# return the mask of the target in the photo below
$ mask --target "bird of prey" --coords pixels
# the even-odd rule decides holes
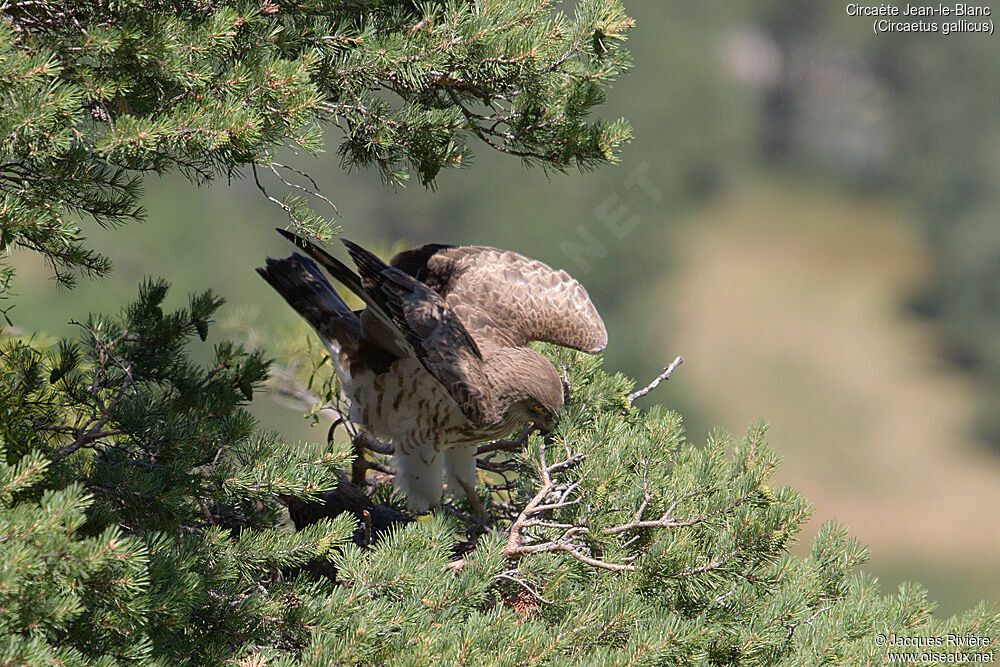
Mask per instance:
[[[357,268],[357,273],[311,241],[279,229],[280,233],[305,251],[309,258],[296,252],[283,259],[267,258],[266,267],[256,270],[314,329],[327,349],[350,407],[349,418],[381,440],[393,442],[396,486],[405,494],[410,509],[421,513],[440,503],[443,477],[450,493],[462,489],[482,518],[484,514],[475,490],[477,445],[482,442],[503,437],[530,423],[548,432],[564,399],[561,377],[550,361],[527,345],[532,341],[543,341],[591,353],[602,351],[608,342],[605,326],[584,288],[568,274],[514,252],[487,247],[428,244],[398,253],[387,265],[375,255],[348,240],[343,241]],[[352,312],[327,280],[317,263],[364,302],[366,309]]]

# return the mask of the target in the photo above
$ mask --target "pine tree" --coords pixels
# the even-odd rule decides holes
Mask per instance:
[[[143,284],[138,300],[116,317],[92,317],[80,324],[81,336],[49,347],[9,337],[0,349],[0,452],[0,506],[3,518],[0,534],[0,628],[4,637],[0,655],[6,664],[214,664],[246,644],[294,643],[305,632],[292,599],[308,582],[281,581],[280,570],[320,557],[354,530],[347,518],[319,522],[299,533],[280,529],[278,493],[310,498],[335,482],[334,470],[347,454],[312,445],[288,447],[273,433],[263,433],[243,407],[268,373],[263,357],[227,343],[218,345],[208,368],[191,363],[183,350],[191,337],[204,334],[221,301],[210,294],[192,295],[189,308],[165,314],[160,305],[168,290],[164,282]]]
[[[417,522],[403,514],[380,476],[385,449],[373,441],[290,443],[259,425],[245,408],[273,370],[263,351],[220,342],[203,364],[192,362],[223,300],[209,292],[190,296],[187,308],[165,311],[166,282],[151,279],[119,314],[85,317],[72,338],[55,342],[5,331],[0,342],[0,665],[699,664],[711,665],[884,664],[890,651],[878,637],[989,637],[990,644],[901,649],[905,653],[935,652],[932,663],[994,655],[1000,612],[988,604],[942,621],[920,587],[906,586],[886,597],[858,568],[866,550],[836,524],[825,525],[806,559],[786,551],[811,510],[795,490],[768,486],[778,462],[758,424],[739,440],[718,432],[703,447],[685,440],[680,415],[662,408],[638,409],[633,381],[601,370],[599,359],[541,346],[566,379],[569,397],[555,433],[483,445],[481,491],[496,519],[489,531],[469,521],[462,500]],[[569,19],[541,0],[431,4],[392,2],[0,2],[2,135],[3,241],[45,253],[65,282],[77,271],[105,273],[109,260],[85,246],[79,219],[114,225],[138,217],[141,176],[179,168],[197,181],[248,169],[252,177],[300,175],[272,159],[281,145],[317,150],[320,121],[339,125],[345,166],[375,166],[391,181],[412,173],[428,184],[440,168],[467,163],[470,138],[554,170],[610,162],[628,134],[627,124],[586,121],[605,84],[628,65],[620,43],[631,22],[615,1],[585,1]],[[318,353],[309,357],[313,386],[279,373],[300,398],[317,388],[317,414],[336,398],[336,386]],[[319,235],[325,226],[301,201],[280,200],[295,222]],[[379,483],[371,498],[351,484],[353,479]]]
[[[312,153],[321,149],[321,124],[334,125],[342,136],[338,149],[346,168],[373,167],[388,181],[401,182],[411,174],[429,185],[442,168],[463,166],[471,157],[470,136],[498,150],[559,171],[573,165],[586,168],[615,160],[616,150],[632,136],[627,122],[587,121],[588,112],[603,101],[603,87],[629,66],[622,43],[632,22],[616,0],[585,0],[570,17],[553,12],[551,0],[426,3],[396,0],[219,2],[212,0],[182,0],[166,3],[143,0],[4,0],[0,5],[0,94],[5,112],[0,122],[0,191],[3,197],[3,246],[14,244],[44,253],[66,283],[73,280],[72,269],[100,275],[110,270],[110,260],[84,245],[76,218],[88,217],[105,226],[142,218],[139,197],[143,174],[179,170],[196,182],[249,172],[263,190],[262,171],[292,191],[288,178],[302,174],[273,157],[282,148]],[[330,228],[299,198],[275,199],[297,224],[322,237]]]

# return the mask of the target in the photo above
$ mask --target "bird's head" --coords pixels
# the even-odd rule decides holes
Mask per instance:
[[[509,410],[526,423],[533,423],[544,433],[548,433],[554,428],[557,414],[564,401],[562,381],[556,368],[542,355],[534,350],[522,348],[517,350],[518,354],[517,358],[508,368],[513,386],[517,388],[511,397],[515,398]]]

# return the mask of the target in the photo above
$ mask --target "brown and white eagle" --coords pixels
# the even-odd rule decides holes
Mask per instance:
[[[328,350],[350,408],[349,418],[381,440],[393,442],[397,487],[406,495],[410,509],[421,512],[440,504],[443,474],[450,493],[461,487],[478,511],[482,512],[475,490],[477,445],[485,441],[500,438],[532,422],[544,431],[550,430],[564,398],[561,378],[555,367],[542,355],[526,346],[531,341],[543,341],[595,354],[607,346],[607,331],[586,290],[566,273],[519,254],[488,247],[427,244],[397,254],[388,265],[359,245],[343,240],[357,267],[358,274],[311,241],[279,229],[281,234],[303,249],[312,259],[296,253],[284,259],[267,258],[267,266],[256,270],[315,330]],[[365,302],[366,309],[354,313],[334,290],[315,262]]]

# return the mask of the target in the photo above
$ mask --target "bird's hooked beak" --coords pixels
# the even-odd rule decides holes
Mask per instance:
[[[546,418],[535,421],[534,424],[541,435],[546,436],[550,435],[555,427],[555,418]]]

